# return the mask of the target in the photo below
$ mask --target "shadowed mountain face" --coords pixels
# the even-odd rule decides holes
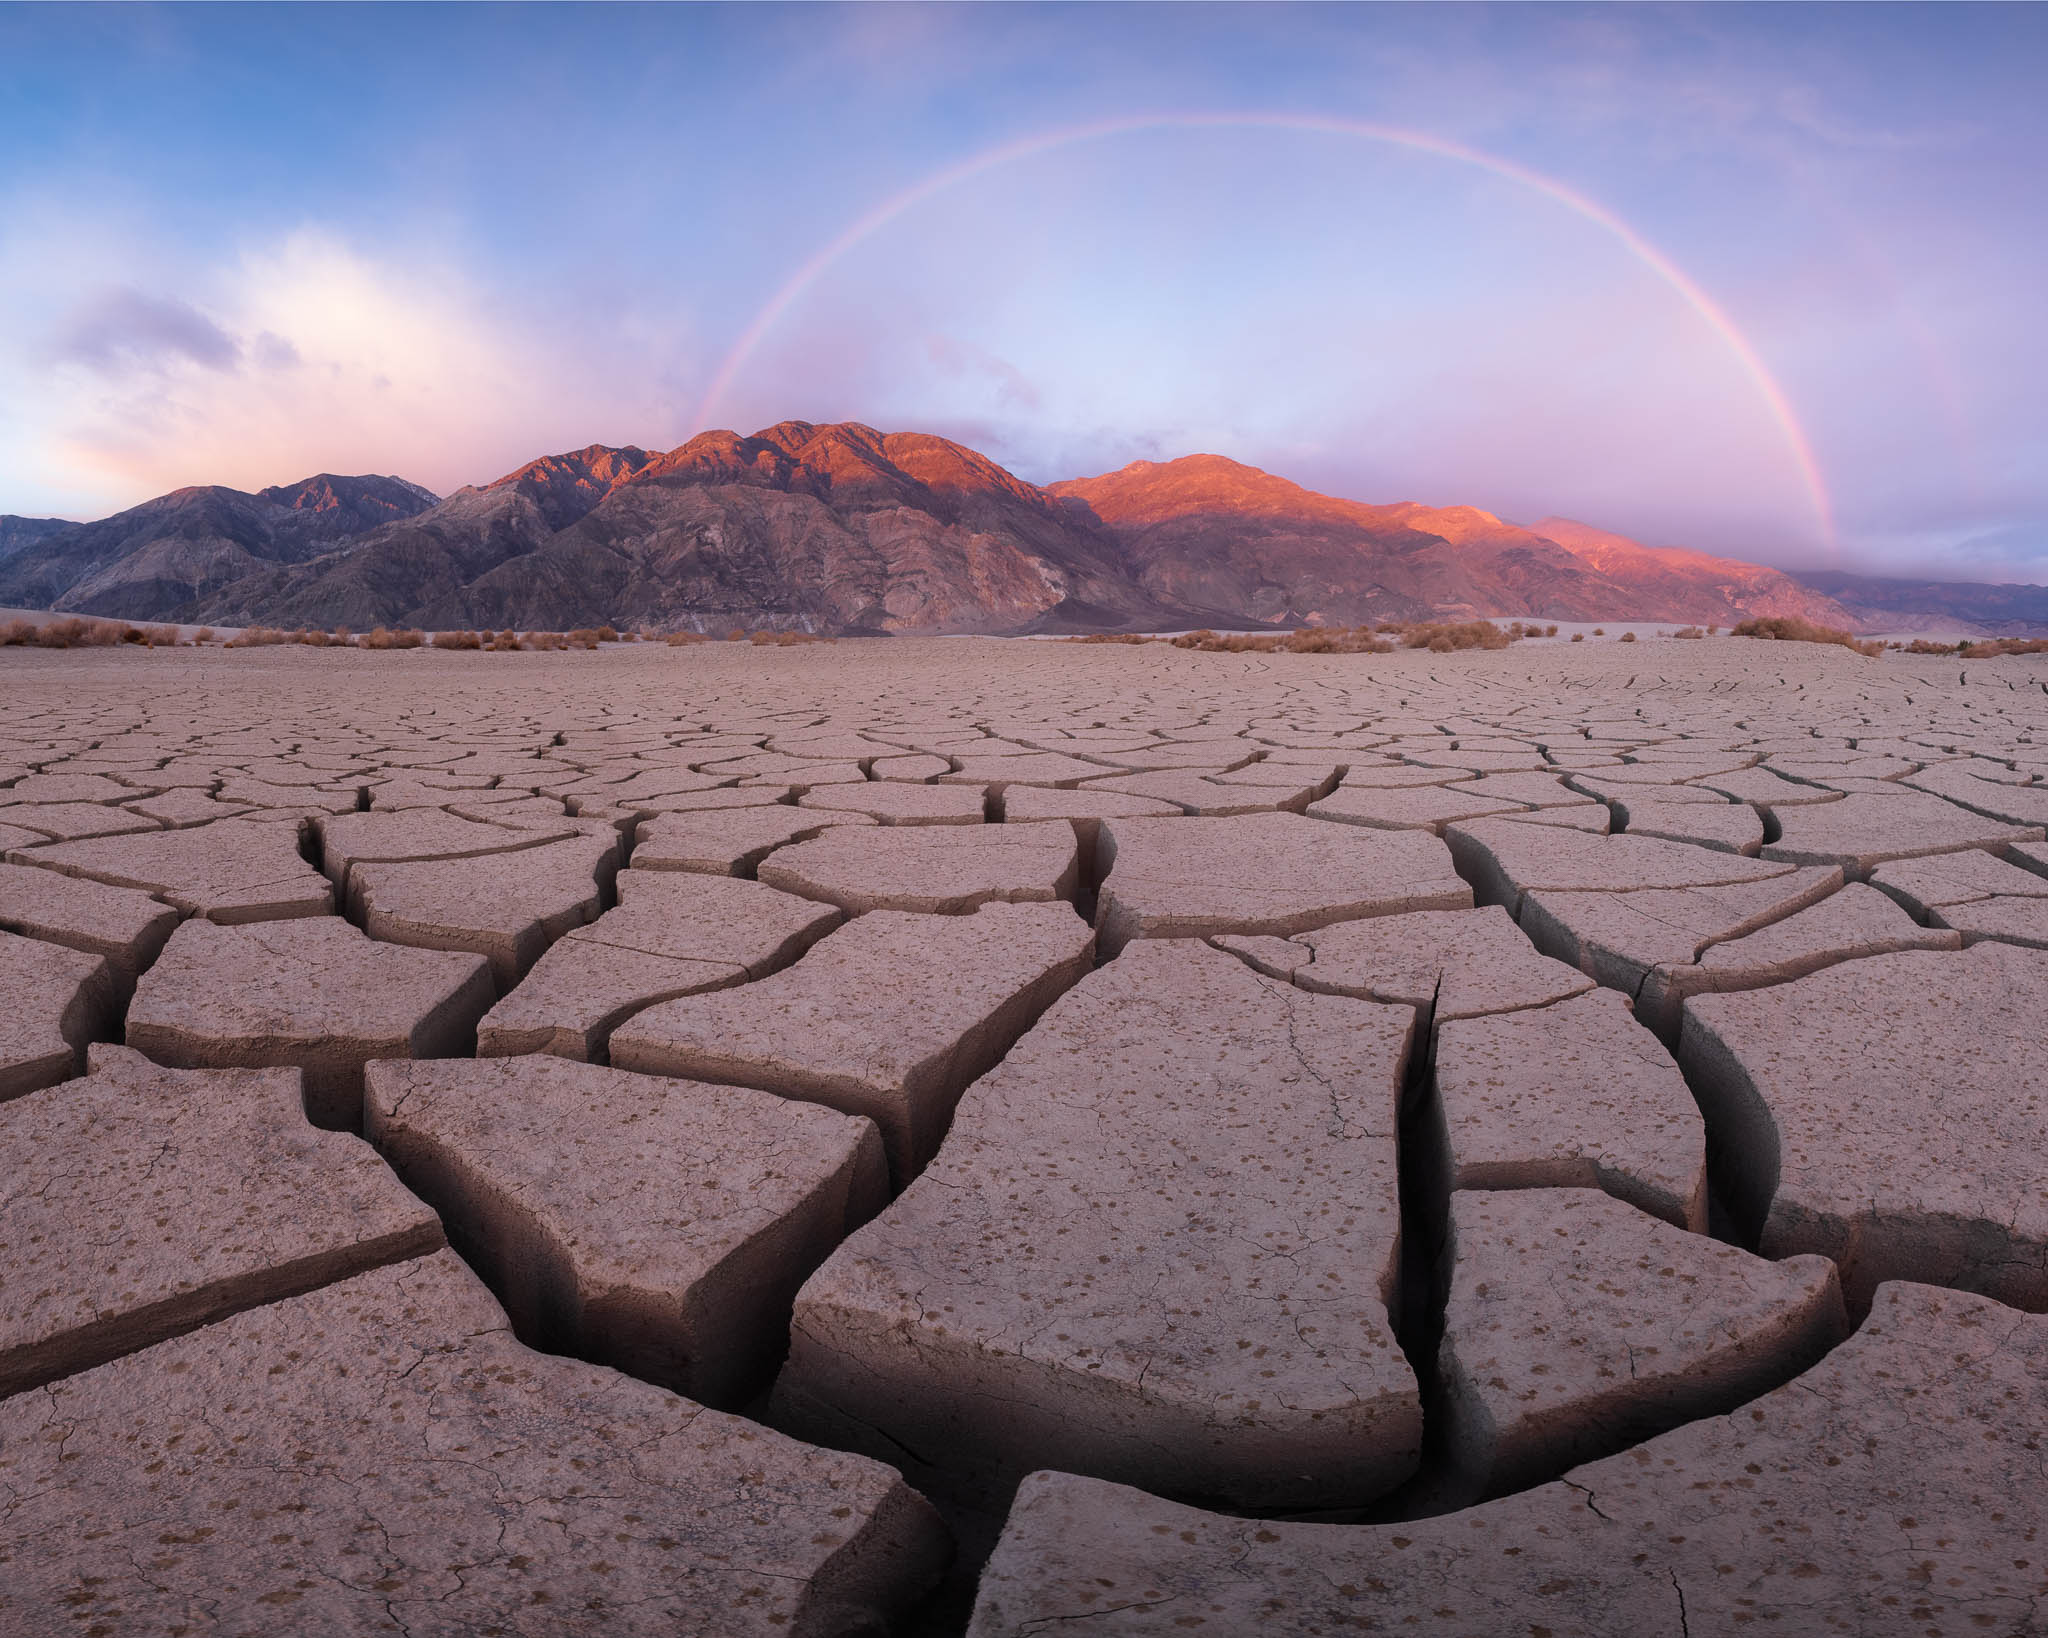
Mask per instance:
[[[253,494],[218,486],[184,488],[98,522],[73,525],[46,534],[0,562],[0,605],[54,608],[77,613],[141,619],[178,618],[232,586],[279,565],[300,563],[368,530],[421,512],[436,504],[432,493],[396,477],[323,475]]]
[[[1962,630],[1974,634],[2025,636],[2048,633],[2048,586],[2025,584],[1984,584],[1865,576],[1843,571],[1799,571],[1798,580],[1845,606],[1863,630]]]
[[[788,421],[751,437],[709,432],[664,455],[599,446],[535,462],[479,490],[464,490],[429,511],[370,532],[332,554],[225,587],[193,609],[191,617],[226,623],[556,627],[610,623],[667,628],[795,628],[827,632],[1007,632],[1185,623],[1204,616],[1153,597],[1129,578],[1118,542],[1096,523],[971,451],[935,437]]]
[[[29,547],[55,534],[77,527],[72,520],[53,518],[37,518],[0,514],[0,564],[5,562]]]
[[[441,499],[397,478],[321,476],[251,495],[226,488],[184,489],[97,523],[0,519],[0,604],[218,624],[561,628],[607,624],[663,629],[793,628],[826,633],[1013,633],[1484,617],[1730,623],[1758,614],[1872,628],[1871,611],[1833,601],[1818,578],[1633,541],[1557,517],[1526,529],[1471,507],[1377,506],[1332,498],[1218,456],[1198,455],[1038,488],[970,449],[932,435],[788,421],[749,436],[711,431],[665,453],[598,445],[536,460],[490,484]],[[1954,593],[2026,593],[2036,588],[1951,588]]]

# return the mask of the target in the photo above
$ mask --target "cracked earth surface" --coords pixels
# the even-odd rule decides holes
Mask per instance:
[[[1334,658],[975,640],[487,655],[329,650],[0,652],[0,1628],[10,1633],[944,1635],[1263,1633],[2048,1633],[2048,660],[1977,662],[1725,641]]]

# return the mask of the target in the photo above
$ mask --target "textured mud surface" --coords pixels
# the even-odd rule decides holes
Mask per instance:
[[[1272,1633],[2048,1632],[2048,1046],[2048,667],[1727,642],[1334,658],[980,641],[473,655],[309,650],[0,653],[0,1631],[937,1635]]]

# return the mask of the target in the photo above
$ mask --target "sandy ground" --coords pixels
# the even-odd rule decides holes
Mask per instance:
[[[1083,1618],[1100,1633],[1721,1630],[1750,1619],[1861,1631],[2033,1631],[2048,1403],[2048,1048],[2048,660],[1886,656],[1613,625],[1488,653],[1305,657],[1045,642],[883,640],[509,654],[306,649],[0,650],[0,1485],[0,1626],[278,1630],[1038,1633]]]

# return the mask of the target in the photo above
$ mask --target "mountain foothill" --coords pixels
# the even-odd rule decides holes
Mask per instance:
[[[493,482],[442,497],[397,477],[324,475],[251,493],[219,486],[184,488],[93,523],[0,516],[0,606],[214,625],[560,629],[605,624],[652,630],[796,629],[826,635],[1071,633],[1216,627],[1251,628],[1475,617],[1715,623],[1786,614],[1839,626],[1857,623],[1842,603],[1773,568],[1636,542],[1558,517],[1525,528],[1478,509],[1336,499],[1217,455],[1194,455],[1040,487],[980,454],[936,435],[787,421],[748,436],[709,431],[666,453],[600,445],[535,460]]]

